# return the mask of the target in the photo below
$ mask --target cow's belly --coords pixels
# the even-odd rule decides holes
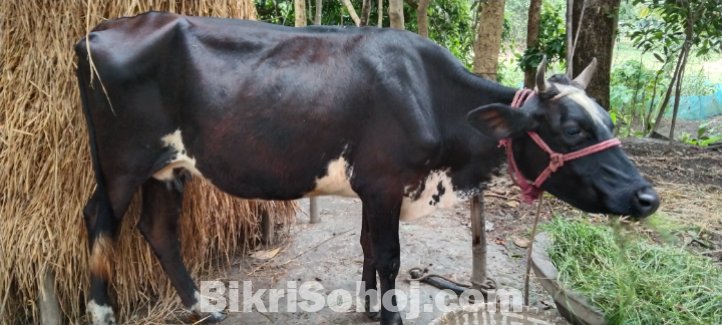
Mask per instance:
[[[402,202],[400,216],[400,220],[405,221],[414,220],[429,215],[438,209],[451,207],[460,202],[467,200],[470,196],[463,192],[455,192],[450,178],[444,171],[433,171],[425,180],[421,192],[410,190],[407,187],[407,192]]]
[[[325,195],[334,195],[348,197],[358,197],[358,194],[351,188],[350,180],[353,175],[353,171],[352,167],[348,165],[347,161],[342,157],[330,162],[328,166],[326,175],[321,178],[317,178],[314,190],[305,194],[304,197],[311,197]]]
[[[438,209],[451,207],[459,202],[467,200],[471,196],[469,193],[454,191],[451,179],[446,172],[437,170],[430,173],[426,178],[423,185],[413,189],[407,186],[400,210],[400,220],[409,221],[429,215]],[[358,197],[358,195],[352,188],[350,181],[353,176],[353,167],[341,156],[328,164],[326,175],[316,179],[314,189],[304,194],[303,197],[310,197],[330,195],[348,197]],[[188,155],[181,136],[181,131],[177,130],[173,133],[167,135],[162,138],[164,145],[173,149],[174,153],[166,166],[152,176],[159,180],[168,181],[176,177],[174,170],[179,169],[185,169],[197,176],[204,178],[196,166],[196,159]]]

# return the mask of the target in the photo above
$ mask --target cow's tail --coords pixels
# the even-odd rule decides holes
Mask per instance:
[[[77,76],[83,112],[86,120],[89,138],[91,158],[97,186],[95,192],[85,208],[84,212],[88,235],[88,241],[91,254],[90,266],[91,270],[91,275],[105,281],[109,279],[112,273],[112,262],[115,256],[114,249],[114,238],[118,224],[111,203],[107,185],[101,167],[98,153],[97,138],[89,105],[88,90],[89,81],[84,76],[90,77],[91,69],[87,60],[88,55],[86,45],[88,40],[84,38],[76,46],[76,51],[78,58]]]

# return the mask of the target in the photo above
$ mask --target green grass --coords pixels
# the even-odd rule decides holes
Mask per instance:
[[[671,245],[660,246],[651,244],[642,238],[631,238],[630,234],[623,235],[609,227],[591,225],[585,222],[557,217],[548,224],[543,225],[542,229],[550,233],[554,243],[548,252],[559,272],[560,282],[587,297],[604,311],[609,324],[705,324],[722,324],[722,270],[710,259]]]

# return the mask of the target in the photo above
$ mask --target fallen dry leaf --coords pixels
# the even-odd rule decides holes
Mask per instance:
[[[280,250],[280,248],[277,248],[273,250],[263,251],[259,251],[252,254],[251,257],[255,259],[264,260],[270,259],[276,256]]]
[[[521,248],[526,248],[528,247],[530,242],[528,239],[524,238],[515,238],[513,242],[514,242],[515,245]]]

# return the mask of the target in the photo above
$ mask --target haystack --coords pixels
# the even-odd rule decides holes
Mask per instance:
[[[75,73],[76,61],[73,46],[91,28],[106,19],[133,15],[150,10],[162,10],[193,15],[256,19],[255,9],[251,0],[165,1],[157,0],[77,1],[49,1],[16,0],[0,2],[0,25],[2,36],[0,90],[0,320],[1,324],[39,323],[40,317],[36,302],[40,293],[38,287],[47,274],[55,274],[54,288],[64,314],[74,323],[85,321],[85,302],[89,288],[87,239],[81,211],[95,187],[89,152],[86,123],[82,114]],[[181,220],[181,238],[184,260],[195,279],[209,273],[212,262],[223,262],[259,238],[259,214],[267,210],[282,224],[292,219],[296,210],[296,202],[258,202],[235,199],[196,179],[187,187]],[[116,293],[120,321],[126,321],[139,308],[155,309],[150,313],[158,317],[160,309],[168,311],[180,306],[180,302],[146,242],[135,228],[139,215],[140,206],[138,195],[123,221],[111,293]]]

